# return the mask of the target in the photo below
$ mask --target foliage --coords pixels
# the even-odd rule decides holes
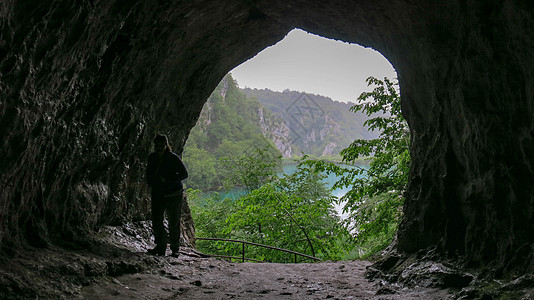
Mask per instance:
[[[271,154],[276,156],[280,154],[272,140],[286,146],[291,145],[292,155],[298,155],[302,152],[319,157],[323,156],[325,148],[334,151],[332,159],[341,159],[336,154],[356,138],[367,139],[377,137],[376,133],[362,128],[366,118],[364,113],[353,114],[349,110],[351,104],[334,101],[326,97],[291,91],[277,92],[266,90],[240,89],[229,74],[218,85],[206,102],[195,127],[191,131],[184,147],[183,160],[188,168],[200,174],[192,176],[185,182],[188,188],[210,190],[218,188],[228,180],[227,176],[231,173],[224,169],[225,165],[220,158],[248,154],[252,148],[263,148],[267,144]],[[310,105],[310,112],[306,108],[306,104]],[[315,133],[315,139],[311,138],[311,133]],[[301,109],[296,111],[290,107]],[[313,109],[313,116],[309,115]],[[296,102],[297,99],[304,99]]]
[[[197,192],[190,190],[191,207],[196,226],[197,236],[238,239],[284,248],[331,260],[359,256],[363,253],[371,254],[383,249],[392,241],[402,213],[403,193],[407,184],[410,159],[408,148],[410,139],[407,125],[401,114],[399,97],[394,83],[387,79],[381,80],[372,77],[367,79],[368,85],[375,85],[373,91],[360,95],[358,104],[350,108],[352,112],[362,111],[370,117],[364,124],[371,129],[380,131],[378,138],[369,140],[357,139],[341,152],[341,162],[354,166],[342,167],[339,163],[340,158],[333,156],[328,159],[337,163],[315,160],[301,161],[295,174],[275,177],[280,161],[279,151],[272,151],[273,145],[252,130],[236,132],[241,125],[227,124],[209,134],[207,127],[193,134],[189,156],[201,159],[194,168],[204,168],[199,173],[200,180],[207,180],[213,169],[219,181],[229,186],[242,186],[248,192],[238,200],[231,200],[216,193],[205,199]],[[337,200],[322,182],[325,171],[342,177],[332,188],[352,188],[340,201],[344,203],[344,210],[349,216],[344,225],[334,210],[334,204]],[[224,242],[196,242],[201,251],[241,257],[241,245]],[[277,262],[289,262],[294,260],[292,255],[247,245],[247,257]],[[365,159],[370,160],[369,169],[361,168],[353,164]],[[247,120],[227,111],[238,123]],[[230,85],[224,101],[231,101]],[[352,250],[354,239],[359,247],[357,251]],[[213,159],[209,159],[200,149],[205,149]],[[230,133],[227,137],[218,136],[224,132]],[[228,158],[230,153],[234,154],[234,158]],[[217,122],[213,114],[211,121]]]
[[[250,149],[249,155],[243,155],[221,158],[223,169],[226,173],[225,188],[231,188],[237,186],[242,186],[249,192],[260,187],[277,174],[281,169],[281,155],[276,155],[269,151],[269,147],[262,148],[264,149],[258,148]]]
[[[184,148],[183,157],[184,164],[191,170],[190,177],[186,182],[188,188],[207,190],[218,188],[228,180],[227,176],[232,173],[225,169],[226,164],[221,162],[221,158],[247,154],[252,149],[260,147],[273,157],[278,157],[280,153],[271,141],[263,136],[258,111],[263,108],[259,101],[248,98],[244,95],[230,76],[226,76],[210,96],[205,105],[197,124],[191,131]]]
[[[349,245],[343,242],[347,240],[348,232],[341,224],[333,205],[337,199],[331,195],[331,191],[321,182],[324,176],[303,165],[299,165],[295,173],[281,177],[272,177],[265,183],[234,202],[220,199],[210,199],[203,205],[192,205],[198,237],[204,234],[209,237],[223,237],[243,240],[292,250],[325,259],[340,259]],[[258,247],[246,246],[247,257],[274,262],[291,262],[295,259],[291,254]],[[200,249],[209,253],[219,253],[224,255],[241,256],[241,248],[234,244],[222,243],[215,244],[212,242],[199,244]],[[218,246],[222,252],[214,252]],[[257,174],[256,177],[263,177]]]
[[[188,169],[195,171],[189,172],[188,185],[200,189],[208,189],[214,186],[219,185],[217,173],[216,169],[218,164],[212,155],[206,150],[197,148],[195,145],[184,148],[183,157],[187,158],[186,162]]]
[[[350,108],[352,112],[362,111],[371,117],[364,124],[373,130],[381,130],[380,136],[376,139],[368,140],[357,139],[348,147],[340,152],[344,163],[353,164],[358,158],[372,156],[368,170],[356,167],[348,168],[324,161],[308,161],[307,164],[316,170],[334,173],[342,178],[334,186],[334,188],[350,187],[351,189],[341,200],[345,202],[344,212],[350,214],[347,224],[349,229],[354,234],[359,245],[368,253],[374,253],[385,248],[393,239],[402,213],[403,193],[407,184],[410,164],[409,145],[410,138],[408,126],[401,113],[400,98],[395,87],[397,84],[387,79],[380,80],[370,76],[367,80],[368,85],[375,85],[374,91],[362,93],[358,99],[359,103]]]
[[[226,220],[228,215],[234,208],[234,202],[228,198],[223,197],[218,193],[213,193],[208,197],[202,197],[202,192],[199,190],[187,189],[188,200],[190,204],[192,218],[195,222],[195,235],[199,237],[218,238],[232,238],[230,234],[224,233],[224,229],[227,227]],[[197,247],[206,253],[216,253],[220,247],[225,245],[218,242],[205,242],[198,240],[197,243]]]

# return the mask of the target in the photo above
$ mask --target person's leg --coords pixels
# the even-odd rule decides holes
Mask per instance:
[[[166,198],[167,206],[167,212],[169,223],[169,229],[170,247],[173,253],[173,256],[177,256],[179,252],[180,234],[180,224],[182,201],[183,197],[183,193],[184,192],[180,191],[179,196]]]
[[[164,218],[165,202],[161,197],[154,197],[153,195],[151,204],[152,214],[152,223],[155,240],[156,247],[148,252],[152,253],[150,254],[164,255],[167,247],[166,234],[163,222]]]

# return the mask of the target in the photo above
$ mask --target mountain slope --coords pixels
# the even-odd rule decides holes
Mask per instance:
[[[241,90],[250,98],[257,98],[263,106],[270,110],[278,117],[282,118],[289,128],[289,140],[291,141],[292,153],[297,154],[301,152],[318,156],[337,154],[356,139],[371,139],[377,137],[378,133],[366,130],[363,125],[368,116],[360,112],[354,113],[348,110],[354,104],[335,101],[330,98],[318,95],[286,90],[282,92],[278,92],[267,89],[255,89],[245,88]]]
[[[368,139],[376,137],[377,133],[367,131],[363,125],[367,117],[361,113],[353,113],[348,110],[353,104],[338,102],[326,97],[292,91],[276,92],[266,89],[240,89],[231,75],[226,75],[207,100],[195,127],[191,130],[183,152],[183,161],[192,171],[187,182],[189,188],[208,189],[220,186],[225,178],[224,166],[220,162],[221,158],[253,153],[255,149],[269,149],[270,155],[288,157],[304,154],[317,156],[336,155],[356,139]]]
[[[269,110],[265,109],[258,100],[249,98],[239,89],[231,76],[227,75],[212,93],[205,104],[195,127],[191,130],[184,148],[183,160],[190,170],[190,177],[187,181],[188,187],[199,189],[207,189],[220,186],[225,179],[224,164],[221,164],[220,159],[226,157],[233,157],[244,154],[249,155],[254,154],[254,149],[268,149],[269,156],[280,156],[278,149],[283,149],[289,144],[284,137],[286,131],[283,120],[275,117]]]

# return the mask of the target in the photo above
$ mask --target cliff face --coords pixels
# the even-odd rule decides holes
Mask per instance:
[[[171,135],[175,149],[179,152],[203,105],[212,90],[229,70],[280,39],[292,28],[297,27],[325,36],[372,47],[386,56],[397,70],[401,86],[404,112],[412,130],[412,167],[405,205],[405,217],[399,231],[397,249],[409,253],[432,247],[441,255],[460,256],[473,265],[494,265],[500,273],[524,272],[533,267],[534,205],[534,99],[533,8],[523,1],[361,1],[225,1],[223,5],[215,1],[176,2],[160,0],[124,1],[13,0],[5,2],[0,10],[0,130],[2,158],[0,162],[0,238],[3,248],[24,240],[40,246],[54,236],[72,240],[78,232],[92,229],[98,225],[142,216],[147,213],[147,194],[142,181],[146,159],[154,134],[161,131]]]
[[[263,135],[273,141],[277,149],[279,150],[283,157],[290,157],[292,154],[292,147],[289,136],[290,130],[288,126],[281,118],[277,117],[270,112],[268,116],[264,113],[267,111],[263,107],[258,110],[258,114],[260,121],[260,127]]]
[[[372,139],[378,137],[378,132],[370,131],[363,124],[369,117],[362,112],[351,112],[350,108],[355,104],[339,102],[323,96],[288,90],[278,92],[267,89],[254,89],[246,88],[242,90],[247,96],[257,98],[266,108],[272,111],[275,115],[283,120],[284,126],[271,138],[279,147],[284,156],[288,156],[292,153],[298,155],[302,153],[315,156],[339,154],[340,151],[347,147],[356,139]],[[286,142],[280,142],[280,136]],[[283,151],[288,148],[291,151]]]

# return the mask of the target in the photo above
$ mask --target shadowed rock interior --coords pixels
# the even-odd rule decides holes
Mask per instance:
[[[128,1],[10,0],[0,7],[0,126],[2,158],[0,164],[0,242],[3,249],[25,245],[42,246],[63,241],[76,241],[99,226],[147,218],[149,206],[147,189],[143,181],[146,160],[155,132],[167,132],[176,151],[180,152],[209,94],[228,71],[284,37],[290,30],[297,27],[322,36],[371,47],[382,53],[394,65],[399,77],[404,112],[412,131],[412,166],[403,217],[395,249],[404,254],[432,249],[438,257],[461,260],[471,267],[491,266],[496,276],[523,274],[533,269],[534,237],[534,92],[534,8],[523,1],[362,1],[184,1],[146,0]],[[192,222],[185,224],[187,241],[193,238]]]

